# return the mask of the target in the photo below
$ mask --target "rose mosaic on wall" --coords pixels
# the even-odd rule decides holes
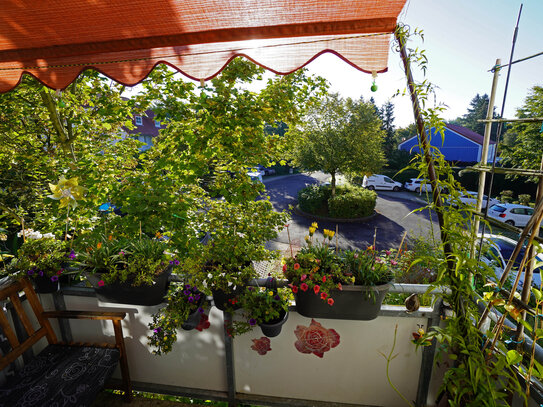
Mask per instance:
[[[253,343],[252,347],[250,348],[254,350],[260,355],[265,355],[267,352],[272,350],[270,345],[271,345],[270,339],[266,337],[262,337],[259,339],[252,339]]]
[[[295,347],[299,352],[304,353],[313,354],[321,358],[323,357],[324,353],[339,345],[340,341],[340,335],[333,329],[326,329],[319,323],[313,319],[308,327],[300,325],[299,324],[294,332],[298,340],[295,343]]]

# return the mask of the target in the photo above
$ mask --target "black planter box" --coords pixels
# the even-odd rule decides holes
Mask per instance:
[[[371,320],[376,318],[379,313],[383,299],[390,288],[391,284],[385,284],[377,286],[343,286],[343,290],[331,290],[330,297],[335,301],[332,306],[320,298],[320,294],[316,294],[309,290],[305,292],[300,290],[295,294],[297,312],[301,315],[310,318],[321,318],[355,320]]]

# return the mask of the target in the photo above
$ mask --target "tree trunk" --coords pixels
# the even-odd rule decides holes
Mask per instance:
[[[331,172],[331,196],[334,197],[335,197],[336,189],[336,179],[335,172]]]

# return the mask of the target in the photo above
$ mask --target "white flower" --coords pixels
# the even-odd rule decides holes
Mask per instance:
[[[17,233],[18,238],[19,237],[22,237],[23,235],[27,235],[32,232],[34,232],[33,229],[24,229]]]
[[[54,239],[55,237],[56,236],[52,233],[45,233],[47,234],[43,234],[43,238],[47,238]]]
[[[28,233],[27,232],[26,238],[29,239],[40,239],[44,236],[38,231],[32,231]]]
[[[232,284],[232,282],[228,282],[228,286],[229,288]]]
[[[208,273],[207,277],[210,279],[214,278],[212,277],[214,276],[210,273]]]

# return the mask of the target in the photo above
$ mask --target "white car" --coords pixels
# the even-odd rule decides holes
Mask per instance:
[[[493,218],[497,220],[513,226],[522,227],[526,226],[527,223],[533,214],[534,213],[534,209],[530,207],[522,205],[517,204],[503,203],[499,203],[494,205],[489,208],[488,215]]]
[[[416,192],[417,193],[431,191],[431,186],[428,180],[425,183],[423,179],[415,178],[411,178],[411,179],[405,182],[404,184],[404,188],[410,191]]]
[[[400,191],[402,187],[402,184],[393,180],[387,176],[383,175],[376,174],[369,176],[364,176],[362,184],[363,187],[372,190],[378,189],[383,190],[387,190]]]
[[[496,273],[496,278],[501,278],[503,272],[518,242],[505,236],[491,234],[484,236],[484,241],[489,244],[481,256],[481,260],[485,263],[493,267]],[[543,254],[539,253],[535,255],[535,266],[533,271],[532,286],[539,288],[541,285],[541,274],[543,259]],[[525,253],[525,247],[523,247],[515,260],[513,268],[507,278],[512,282],[516,279],[517,271],[521,261]],[[522,289],[524,278],[524,273],[523,271],[519,279],[518,292]]]
[[[473,191],[467,191],[463,193],[462,193],[459,199],[465,204],[469,204],[475,206],[477,202],[477,197],[478,193]],[[497,199],[491,198],[490,197],[490,201],[489,208],[500,203]],[[487,195],[483,195],[482,207],[485,208],[487,203],[488,197]]]

